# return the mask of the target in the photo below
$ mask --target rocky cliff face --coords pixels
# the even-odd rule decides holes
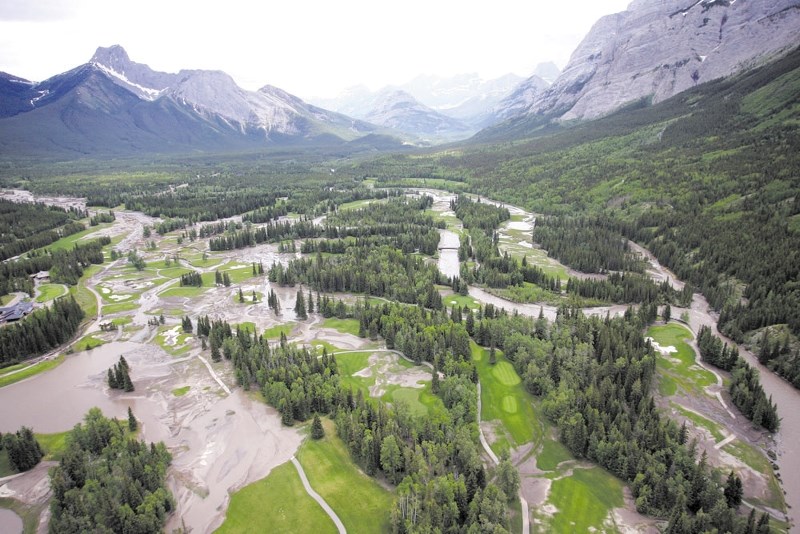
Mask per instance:
[[[113,82],[132,92],[141,99],[153,101],[162,98],[168,98],[190,107],[205,118],[220,118],[243,133],[263,131],[268,136],[273,133],[285,136],[300,136],[315,132],[333,133],[345,138],[352,138],[374,131],[374,127],[342,115],[311,106],[290,94],[269,86],[255,92],[241,89],[228,74],[221,71],[203,70],[182,70],[177,73],[165,73],[152,70],[146,65],[131,61],[123,48],[117,45],[106,48],[98,48],[90,63],[105,72]]]
[[[609,113],[628,103],[644,98],[658,102],[700,83],[728,75],[756,65],[797,46],[800,33],[800,0],[634,0],[624,12],[603,17],[594,26],[574,52],[567,66],[552,86],[528,103],[519,99],[516,107],[523,114],[551,114],[565,120],[595,118]]]

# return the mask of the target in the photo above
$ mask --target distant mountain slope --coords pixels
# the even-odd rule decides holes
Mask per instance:
[[[493,122],[495,109],[504,97],[510,94],[523,79],[515,74],[507,74],[487,81],[474,72],[448,77],[429,75],[421,75],[406,83],[396,86],[388,86],[373,92],[363,85],[349,88],[335,98],[313,99],[316,104],[352,116],[368,120],[378,107],[384,105],[377,100],[385,100],[387,94],[399,91],[407,94],[420,104],[439,114],[456,120],[462,125],[450,131],[453,138],[462,138]],[[551,63],[537,66],[552,75],[554,71],[558,73],[557,67]],[[404,130],[409,133],[425,136],[430,135],[430,131],[411,132]],[[416,119],[409,119],[408,124],[413,124]]]
[[[119,155],[155,152],[182,152],[254,149],[277,143],[327,143],[339,144],[373,133],[384,133],[376,126],[310,105],[278,88],[267,86],[254,93],[238,87],[231,77],[220,71],[183,70],[175,74],[157,72],[144,65],[131,61],[120,46],[99,48],[89,63],[39,83],[33,83],[5,74],[0,75],[0,149],[6,154],[23,155],[28,154]]]
[[[531,102],[526,102],[523,97],[508,106],[520,109],[522,114],[560,117],[564,120],[597,118],[641,98],[651,98],[653,102],[658,102],[700,83],[728,75],[767,60],[797,44],[800,33],[800,2],[795,0],[634,0],[625,12],[601,17],[574,52],[563,72],[550,88],[543,92]]]
[[[394,129],[425,138],[464,138],[475,131],[462,122],[440,113],[422,104],[407,92],[398,90],[388,90],[375,99],[373,106],[364,118],[371,123]]]

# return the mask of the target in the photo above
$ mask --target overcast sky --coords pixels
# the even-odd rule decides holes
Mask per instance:
[[[304,98],[334,95],[346,87],[362,83],[373,89],[405,82],[420,74],[451,75],[476,71],[486,79],[511,72],[527,77],[538,63],[552,60],[562,69],[577,44],[600,16],[624,10],[630,0],[573,0],[566,2],[535,0],[408,0],[387,3],[379,0],[261,0],[218,0],[210,4],[202,0],[0,0],[0,70],[38,82],[88,61],[98,46],[122,45],[133,60],[162,71],[175,72],[183,68],[225,70],[244,88],[255,89],[269,83]]]

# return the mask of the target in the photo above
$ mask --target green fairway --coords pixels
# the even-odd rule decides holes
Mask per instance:
[[[370,377],[357,377],[351,375],[366,368],[369,364],[368,360],[372,352],[367,351],[359,352],[340,354],[335,356],[340,377],[341,382],[343,386],[349,387],[355,391],[360,389],[364,393],[365,397],[369,398],[369,386],[373,385],[375,380],[374,376]]]
[[[616,532],[615,528],[609,529],[604,523],[612,508],[624,506],[623,483],[600,468],[576,469],[571,477],[555,480],[552,484],[548,500],[557,510],[552,518],[542,518],[548,526],[547,531],[559,533],[586,532]]]
[[[79,352],[87,350],[91,350],[104,344],[105,344],[105,341],[101,339],[95,338],[92,334],[88,334],[72,345],[71,350],[74,352]]]
[[[334,329],[343,333],[347,333],[358,336],[360,325],[358,319],[341,319],[334,317],[324,319],[321,327]]]
[[[552,471],[556,469],[561,462],[573,459],[572,455],[560,442],[553,439],[545,439],[539,452],[536,459],[536,464],[538,468],[544,471]]]
[[[657,365],[661,379],[660,390],[662,394],[674,395],[680,389],[691,395],[707,395],[705,388],[716,383],[716,378],[713,373],[701,368],[697,365],[695,352],[687,342],[692,336],[691,332],[682,325],[671,323],[672,324],[650,327],[647,332],[647,336],[651,337],[663,348],[673,347],[677,350],[668,354],[663,354],[657,351]]]
[[[28,367],[21,371],[9,374],[12,371],[6,371],[6,373],[0,376],[0,387],[6,386],[25,379],[37,374],[47,371],[56,367],[64,361],[64,356],[61,355],[56,358],[42,361],[34,365]]]
[[[337,532],[335,525],[322,508],[305,491],[298,473],[291,461],[271,470],[268,477],[247,486],[232,494],[225,520],[216,533],[225,534],[258,532],[323,534]]]
[[[722,441],[725,437],[721,425],[693,411],[687,409],[675,403],[670,404],[676,409],[685,417],[697,426],[704,428],[711,434],[716,442]]]
[[[187,394],[191,387],[191,386],[186,385],[188,386],[185,386],[173,389],[172,392],[173,396],[178,397],[185,396],[183,395]]]
[[[159,293],[158,297],[177,297],[194,298],[201,295],[212,286],[204,285],[203,287],[187,286],[173,286]]]
[[[163,268],[158,270],[158,275],[169,279],[178,278],[182,275],[191,272],[191,270],[184,267],[174,266],[175,267]]]
[[[50,301],[62,296],[66,295],[68,291],[67,287],[61,284],[43,284],[38,287],[39,294],[36,298],[36,302],[42,303]]]
[[[274,326],[270,328],[266,329],[262,332],[263,337],[267,339],[279,339],[282,333],[288,337],[291,333],[296,323],[292,322],[288,322],[283,324]]]
[[[97,301],[95,296],[86,286],[87,280],[99,272],[103,268],[98,265],[92,265],[84,270],[84,273],[76,286],[71,286],[69,289],[70,294],[72,294],[85,314],[84,321],[89,321],[97,318]]]
[[[44,460],[60,460],[61,456],[66,448],[66,439],[70,431],[64,431],[64,432],[48,434],[42,434],[36,433],[35,436],[45,453]]]
[[[493,367],[492,374],[497,381],[506,386],[513,386],[521,383],[521,379],[512,366],[508,361],[498,359],[497,363]]]
[[[321,441],[307,440],[301,447],[297,457],[304,469],[311,485],[333,509],[342,521],[350,534],[384,532],[390,532],[390,515],[393,499],[392,494],[371,478],[361,472],[353,462],[343,442],[337,437],[333,423],[329,420],[323,420],[326,436]]]
[[[75,244],[82,240],[84,244],[92,240],[91,237],[85,240],[82,239],[88,235],[113,225],[113,223],[104,223],[96,226],[92,226],[82,231],[62,238],[44,247],[39,248],[31,252],[42,252],[46,250],[54,251],[61,250],[65,250],[74,248]],[[88,219],[84,219],[85,222]]]
[[[454,295],[443,296],[442,299],[443,303],[446,307],[451,308],[455,306],[462,308],[465,306],[470,309],[473,310],[477,309],[480,305],[473,297],[466,295],[452,294]]]
[[[137,309],[140,305],[136,302],[128,301],[114,304],[104,305],[103,308],[103,315],[109,315]]]
[[[533,406],[533,397],[524,389],[519,376],[499,350],[496,354],[498,362],[494,365],[489,364],[489,351],[471,342],[472,355],[476,363],[481,384],[482,420],[487,421],[499,420],[503,428],[496,429],[494,442],[490,444],[494,450],[499,453],[532,441],[540,442],[543,436],[543,426]]]
[[[396,386],[391,386],[387,387],[387,392],[380,399],[386,402],[404,402],[408,407],[411,414],[418,416],[426,416],[435,413],[443,413],[445,409],[442,400],[430,391],[430,384],[428,381],[423,388],[415,388]]]
[[[343,211],[350,210],[354,210],[363,208],[372,203],[386,202],[386,199],[363,199],[344,203],[338,206],[338,210]]]

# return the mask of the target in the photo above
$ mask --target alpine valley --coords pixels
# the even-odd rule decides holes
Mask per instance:
[[[89,62],[38,83],[0,73],[0,514],[0,532],[441,533],[797,533],[800,507],[800,322],[800,0],[633,0],[627,10],[598,19],[562,69],[544,62],[527,76],[425,75],[375,91],[359,85],[334,98],[299,98],[271,85],[248,92],[222,71],[159,72],[130,59],[122,46],[100,47]]]

